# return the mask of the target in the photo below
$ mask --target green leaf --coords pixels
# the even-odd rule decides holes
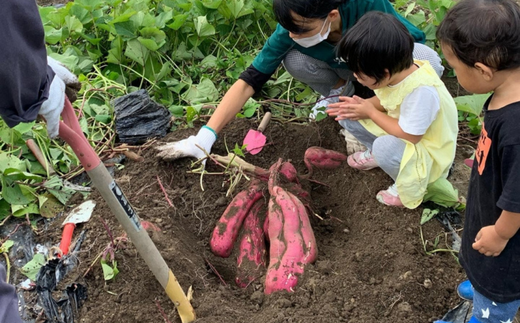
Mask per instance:
[[[251,98],[249,98],[246,102],[244,106],[244,111],[243,113],[246,118],[249,118],[253,116],[261,105]]]
[[[30,204],[26,206],[18,205],[12,205],[11,211],[15,217],[24,217],[28,214],[40,214],[39,208],[37,204],[35,203],[30,203]]]
[[[75,31],[73,32],[79,33],[83,31],[83,25],[79,19],[73,16],[66,16],[65,19],[66,25],[70,32]]]
[[[151,39],[147,39],[142,37],[137,37],[138,41],[149,50],[152,51],[157,51],[160,47],[157,43],[157,42]]]
[[[40,176],[29,172],[21,171],[15,168],[6,168],[3,175],[14,181],[33,180],[39,182],[43,180],[43,177]]]
[[[188,14],[181,14],[174,16],[174,21],[170,24],[166,26],[174,30],[179,30],[184,24],[189,16]]]
[[[219,93],[214,84],[211,80],[207,78],[203,78],[198,85],[193,85],[183,94],[183,99],[193,105],[193,104],[216,101],[219,97]]]
[[[186,109],[186,121],[189,123],[193,121],[195,117],[196,116],[198,115],[198,111],[193,107],[192,106],[188,106]]]
[[[2,220],[4,219],[11,214],[11,207],[9,203],[4,199],[0,199],[0,220]]]
[[[110,115],[96,115],[95,118],[96,121],[106,124],[109,124],[111,122],[112,118],[112,116]]]
[[[427,192],[424,197],[422,201],[431,201],[441,206],[448,207],[454,207],[458,205],[459,201],[458,192],[448,180],[444,178],[440,178],[427,186]]]
[[[125,37],[132,38],[136,37],[136,35],[137,29],[132,21],[126,21],[122,22],[114,23],[114,27],[117,34]]]
[[[165,27],[166,23],[172,19],[173,17],[173,11],[171,10],[160,13],[157,17],[156,15],[155,24],[156,26],[161,29]]]
[[[145,65],[145,61],[147,57],[149,52],[147,48],[142,45],[138,40],[134,39],[129,41],[128,40],[127,46],[125,51],[125,55],[141,65]]]
[[[203,0],[200,2],[204,5],[203,6],[209,9],[217,9],[220,5],[222,2],[222,0]]]
[[[20,185],[11,181],[4,177],[1,177],[2,189],[2,196],[6,201],[12,205],[25,205],[29,204],[32,200],[25,196],[22,191]]]
[[[33,122],[25,123],[26,122],[20,123],[14,127],[12,128],[22,134],[24,134],[32,130],[32,129],[36,122],[34,120]]]
[[[12,240],[6,240],[0,247],[0,253],[8,253],[10,248],[14,245],[14,241]]]
[[[103,5],[104,5],[105,1],[103,0],[75,0],[74,3],[78,5],[80,5],[84,8],[89,11],[91,11],[100,7]]]
[[[73,15],[84,25],[92,21],[92,17],[90,16],[89,11],[80,5],[76,3],[74,3],[70,9],[69,12]]]
[[[421,219],[420,221],[420,225],[422,225],[429,221],[436,215],[439,213],[439,210],[437,209],[432,210],[427,208],[425,208],[422,213]]]
[[[56,176],[53,176],[53,177],[45,182],[44,182],[43,186],[63,204],[66,204],[70,198],[74,195],[76,191],[69,188],[65,186],[62,179]]]
[[[48,192],[38,196],[38,201],[40,213],[44,218],[54,218],[58,214],[64,210],[64,205],[60,203],[58,199],[50,193]]]
[[[63,32],[62,28],[58,29],[56,29],[50,26],[44,26],[45,36],[45,41],[50,44],[52,45],[56,44],[61,40],[63,36]]]
[[[244,145],[240,146],[239,147],[237,143],[235,143],[235,146],[233,150],[232,150],[234,154],[241,157],[245,157],[243,150],[247,147]]]
[[[456,104],[459,111],[467,112],[476,115],[480,115],[485,102],[489,98],[490,94],[474,94],[471,95],[455,97],[454,100]]]
[[[183,116],[184,108],[185,107],[177,105],[173,105],[169,107],[169,111],[175,116],[177,117],[181,117]]]
[[[107,264],[105,260],[101,260],[100,262],[102,267],[104,278],[106,281],[114,279],[119,272],[119,271],[117,268],[117,261],[113,261],[113,267],[108,264]]]
[[[207,18],[206,16],[200,16],[195,19],[195,26],[197,33],[200,37],[204,37],[214,35],[215,33],[215,29],[212,25],[208,23]]]
[[[0,173],[4,173],[6,169],[15,169],[23,172],[27,170],[25,162],[21,160],[15,156],[8,154],[4,152],[0,152]]]
[[[39,253],[38,253],[34,255],[33,259],[23,266],[20,270],[22,274],[23,274],[33,281],[35,281],[40,268],[44,266],[46,262],[45,256]]]
[[[246,8],[244,5],[244,1],[242,0],[230,0],[226,2],[226,4],[232,15],[235,19],[239,18],[248,14],[254,13],[252,8]]]

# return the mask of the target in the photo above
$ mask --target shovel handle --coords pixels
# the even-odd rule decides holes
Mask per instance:
[[[98,191],[115,216],[142,257],[177,309],[182,323],[192,323],[196,318],[194,310],[182,288],[146,231],[142,226],[138,216],[119,187],[87,140],[82,131],[74,111],[68,99],[66,97],[62,116],[63,120],[60,124],[59,136],[69,144],[92,180],[93,185]]]
[[[259,126],[257,130],[261,132],[263,132],[267,126],[270,121],[271,117],[271,112],[266,112],[263,117]]]
[[[63,230],[62,239],[60,243],[60,247],[59,247],[62,252],[63,255],[65,255],[69,252],[69,248],[71,243],[73,232],[75,228],[75,224],[73,223],[66,223]]]

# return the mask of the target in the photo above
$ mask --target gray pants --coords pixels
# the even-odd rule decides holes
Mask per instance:
[[[0,322],[17,323],[22,323],[18,310],[18,301],[14,286],[13,286],[6,282],[6,272],[4,266],[0,264]]]
[[[354,136],[371,151],[380,168],[384,170],[395,181],[399,173],[400,165],[406,145],[404,141],[392,135],[386,135],[379,137],[377,137],[368,131],[357,121],[345,119],[339,121],[339,124]]]
[[[328,96],[331,91],[341,78],[348,82],[354,79],[353,73],[349,69],[332,68],[325,62],[318,60],[293,49],[286,56],[283,61],[285,69],[296,79],[303,83],[308,85],[314,90],[324,96]],[[425,45],[419,43],[415,43],[413,57],[420,60],[428,60],[439,76],[441,76],[444,70],[440,57],[434,50]]]

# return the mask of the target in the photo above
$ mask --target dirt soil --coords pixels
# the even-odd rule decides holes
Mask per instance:
[[[117,181],[142,219],[159,227],[162,232],[152,232],[151,236],[166,261],[184,288],[193,287],[193,304],[200,323],[239,322],[393,322],[430,322],[441,317],[446,311],[458,303],[455,288],[464,277],[463,271],[451,253],[440,252],[429,255],[425,253],[420,231],[421,208],[409,210],[384,206],[375,200],[376,192],[391,185],[391,179],[380,169],[365,172],[354,170],[345,163],[338,169],[316,172],[312,178],[327,185],[311,184],[312,207],[322,219],[312,215],[311,222],[316,236],[319,252],[317,263],[307,266],[296,291],[264,296],[262,277],[244,289],[235,286],[236,252],[226,260],[212,255],[208,245],[211,232],[232,197],[225,197],[228,187],[227,178],[221,175],[204,176],[202,192],[199,175],[186,173],[190,170],[190,160],[168,163],[157,160],[152,149],[143,152],[144,162],[127,162],[124,169],[116,173]],[[131,243],[115,253],[120,272],[114,281],[105,282],[100,264],[94,260],[110,241],[101,218],[107,223],[114,237],[123,236],[123,231],[98,193],[90,195],[98,202],[91,221],[78,226],[77,231],[87,229],[87,237],[78,256],[80,264],[57,289],[62,289],[73,280],[88,287],[88,298],[80,310],[78,323],[111,322],[180,322],[175,309]],[[280,158],[292,160],[301,175],[306,172],[303,160],[305,150],[312,145],[345,152],[344,140],[339,134],[340,126],[331,119],[309,125],[283,124],[273,120],[266,131],[269,145],[257,156],[247,155],[245,160],[266,169]],[[215,144],[213,153],[226,155],[225,143],[230,147],[242,142],[247,130],[258,125],[250,120],[238,119],[227,126]],[[444,248],[445,233],[439,222],[432,220],[422,227],[424,239],[432,241],[439,236],[441,243],[436,247]],[[38,237],[39,242],[59,241],[61,218],[52,223],[46,232]],[[169,134],[163,141],[174,141],[195,133],[199,126]],[[461,166],[452,176],[463,185],[467,174]],[[174,207],[170,207],[158,183],[159,177]],[[207,170],[217,172],[222,169],[209,163]],[[456,164],[461,165],[465,156],[459,154]],[[209,264],[222,276],[222,282]],[[435,248],[428,242],[428,251]]]

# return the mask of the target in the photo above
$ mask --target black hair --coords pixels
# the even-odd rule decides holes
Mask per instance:
[[[414,40],[407,29],[397,18],[390,14],[376,11],[371,11],[362,16],[356,23],[341,39],[336,48],[336,52],[337,56],[347,62],[350,69],[355,73],[362,73],[368,76],[376,79],[377,84],[387,76],[387,70],[390,75],[398,73],[412,66],[413,62],[413,56]]]
[[[447,14],[439,26],[436,34],[441,44],[449,46],[457,58],[468,66],[474,67],[475,63],[479,62],[497,70],[514,69],[520,67],[520,7],[514,0],[461,0]]]
[[[301,34],[310,31],[311,29],[305,26],[305,21],[294,21],[292,14],[294,13],[304,18],[324,20],[332,10],[337,9],[346,0],[273,0],[273,9],[277,22],[286,29],[291,32],[297,34]]]

